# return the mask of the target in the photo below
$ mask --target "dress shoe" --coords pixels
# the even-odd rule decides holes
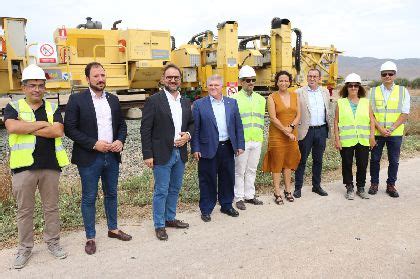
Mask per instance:
[[[300,198],[301,196],[301,190],[295,190],[293,194],[294,197],[296,198]]]
[[[132,238],[132,236],[127,234],[120,230],[118,230],[118,233],[115,233],[111,231],[108,231],[108,237],[111,238],[116,238],[123,241],[130,241]]]
[[[164,241],[168,240],[168,236],[166,232],[165,228],[156,228],[155,230],[156,236],[159,240],[163,240]]]
[[[328,196],[328,193],[325,191],[320,187],[313,187],[312,190],[312,192],[319,194],[321,196]]]
[[[395,190],[395,186],[393,185],[388,184],[387,187],[386,192],[390,197],[397,198],[399,197],[399,195],[396,189]]]
[[[223,208],[220,210],[221,212],[228,215],[232,217],[237,217],[239,216],[239,212],[234,209],[232,206],[231,208],[227,209],[223,209]]]
[[[85,252],[89,255],[91,255],[95,253],[96,251],[96,245],[94,240],[88,240],[85,245]]]
[[[205,222],[210,222],[211,221],[211,217],[210,214],[201,214],[201,219]]]
[[[244,201],[240,200],[241,201],[236,202],[236,207],[241,210],[246,210],[246,207]]]
[[[165,225],[166,227],[179,228],[184,229],[189,227],[189,224],[185,222],[175,219],[174,220],[166,221],[165,220]]]
[[[377,193],[378,189],[378,184],[371,184],[370,189],[369,187],[368,193],[371,195],[375,195]]]
[[[246,199],[245,200],[244,199],[245,203],[249,203],[255,205],[263,205],[263,202],[260,200],[259,200],[255,197],[251,199]]]

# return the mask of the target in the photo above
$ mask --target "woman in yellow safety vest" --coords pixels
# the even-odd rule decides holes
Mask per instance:
[[[374,134],[375,132],[374,118],[371,106],[366,96],[366,91],[361,85],[361,79],[359,75],[352,73],[346,77],[344,86],[339,93],[340,97],[337,101],[334,124],[335,144],[336,149],[339,150],[342,160],[342,169],[343,181],[347,190],[345,197],[349,200],[354,200],[354,188],[352,171],[353,157],[355,157],[357,169],[356,175],[357,195],[364,199],[370,199],[364,189],[366,180],[366,173],[369,156],[369,150],[376,145]]]

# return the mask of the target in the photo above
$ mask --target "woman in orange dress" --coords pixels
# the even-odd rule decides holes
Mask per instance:
[[[292,80],[291,74],[286,71],[279,71],[275,77],[275,83],[279,88],[278,92],[274,92],[269,95],[267,102],[270,119],[268,146],[264,159],[263,166],[263,172],[272,172],[275,202],[278,204],[283,204],[283,200],[280,191],[280,174],[282,171],[285,187],[284,194],[286,199],[290,202],[294,201],[291,189],[291,171],[296,169],[301,158],[297,140],[297,126],[300,120],[300,109],[298,97],[295,92],[291,93],[288,90]]]

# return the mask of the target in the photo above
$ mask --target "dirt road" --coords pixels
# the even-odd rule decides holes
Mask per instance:
[[[387,196],[382,185],[377,195],[368,200],[361,200],[357,196],[353,202],[344,199],[345,189],[339,180],[324,187],[329,193],[329,197],[321,197],[312,193],[310,187],[304,187],[303,196],[294,203],[285,202],[283,206],[276,205],[271,196],[263,196],[264,206],[249,206],[246,211],[241,211],[238,219],[222,215],[217,207],[214,212],[210,223],[203,223],[198,212],[184,212],[177,217],[190,223],[190,230],[168,229],[169,241],[163,242],[156,240],[150,219],[141,223],[135,220],[125,222],[121,228],[133,235],[133,241],[126,243],[106,238],[106,226],[98,226],[97,253],[91,257],[84,253],[84,232],[72,233],[62,238],[62,245],[71,253],[65,261],[51,258],[43,244],[36,244],[32,258],[26,267],[19,271],[11,269],[15,249],[0,250],[0,278],[110,278],[114,277],[129,278],[325,278],[420,278],[420,157],[400,163],[398,187],[400,198],[394,199]],[[381,172],[381,182],[385,180],[385,172]]]

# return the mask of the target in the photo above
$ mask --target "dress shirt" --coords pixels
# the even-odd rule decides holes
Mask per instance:
[[[310,122],[310,126],[320,126],[326,124],[325,111],[325,106],[323,97],[322,92],[318,86],[317,89],[313,90],[308,86],[307,89],[308,92],[309,108],[311,116]]]
[[[219,141],[225,141],[229,139],[226,120],[226,115],[224,102],[224,98],[223,98],[219,101],[214,98],[211,95],[210,98],[212,107],[216,120],[218,131],[219,137]]]
[[[106,97],[106,93],[103,91],[101,96],[99,97],[89,88],[94,106],[97,121],[98,131],[98,140],[102,140],[108,143],[112,143],[113,141],[112,116],[111,111],[108,101]]]
[[[410,108],[410,96],[408,91],[405,87],[405,97],[402,102],[402,108],[401,112],[407,114],[409,114]],[[386,104],[393,89],[395,84],[394,83],[389,91],[382,83],[380,87],[385,101]]]
[[[180,100],[182,95],[178,92],[177,91],[178,95],[174,98],[172,94],[170,93],[165,89],[164,90],[164,91],[168,100],[169,106],[170,108],[173,121],[175,130],[174,135],[174,141],[180,138],[179,132],[180,133],[181,132],[182,120],[182,109]]]

